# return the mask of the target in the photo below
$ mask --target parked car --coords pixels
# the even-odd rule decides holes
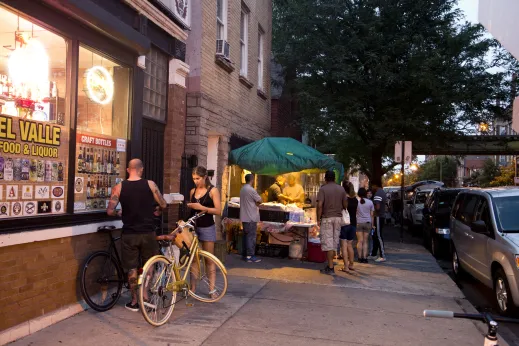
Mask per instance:
[[[515,187],[502,188],[466,190],[458,194],[452,209],[450,227],[452,243],[452,267],[454,274],[458,277],[464,270],[486,285],[494,290],[495,300],[500,313],[507,314],[514,312],[519,303],[519,188]]]
[[[453,204],[457,196],[464,189],[444,188],[436,188],[431,194],[427,200],[423,209],[423,238],[424,246],[429,249],[435,257],[449,253],[450,245],[450,216]]]
[[[414,229],[422,226],[422,219],[423,215],[422,212],[425,203],[429,195],[433,190],[429,189],[425,190],[422,190],[418,188],[415,193],[411,200],[407,201],[406,205],[404,207],[404,216],[410,228]]]

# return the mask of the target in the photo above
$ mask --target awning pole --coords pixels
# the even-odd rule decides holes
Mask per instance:
[[[231,186],[231,166],[227,166],[228,168],[228,184],[227,189],[228,187],[227,194],[227,202],[231,201],[230,200]]]

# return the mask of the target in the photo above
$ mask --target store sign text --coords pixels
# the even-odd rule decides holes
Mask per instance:
[[[81,134],[77,134],[76,142],[82,144],[99,146],[107,148],[115,148],[116,146],[116,142],[114,139],[104,138],[93,136]]]
[[[18,137],[13,125],[13,118],[10,117],[0,116],[0,153],[17,154],[51,158],[58,158],[58,147],[60,146],[61,130],[60,126],[55,126],[19,119],[19,139],[24,142],[33,143],[30,144],[15,142]],[[46,145],[55,146],[50,148]]]

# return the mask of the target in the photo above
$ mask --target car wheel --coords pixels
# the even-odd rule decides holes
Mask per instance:
[[[505,274],[503,270],[500,268],[495,271],[494,276],[494,291],[496,302],[497,307],[500,314],[505,315],[511,315],[514,313],[515,309],[511,293],[507,279]]]
[[[462,275],[462,270],[458,255],[456,248],[452,244],[452,269],[455,279],[459,279]]]
[[[438,257],[439,253],[439,246],[438,242],[433,235],[432,237],[431,235],[430,242],[430,250],[432,255],[436,258]],[[458,267],[459,269],[459,265],[458,263]]]

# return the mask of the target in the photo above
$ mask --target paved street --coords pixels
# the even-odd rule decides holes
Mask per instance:
[[[481,332],[473,322],[461,320],[427,320],[421,316],[424,309],[448,309],[458,311],[474,311],[458,288],[421,246],[414,244],[387,243],[389,261],[384,265],[358,264],[355,275],[339,274],[335,277],[321,275],[317,271],[323,265],[283,259],[265,259],[261,264],[248,264],[240,261],[237,256],[228,256],[226,265],[229,269],[229,291],[221,302],[214,304],[197,303],[191,308],[182,303],[178,303],[169,324],[155,329],[146,323],[140,314],[128,311],[122,306],[128,297],[123,297],[115,308],[105,313],[86,311],[16,342],[12,345],[102,345],[108,343],[112,346],[121,345],[272,345],[276,344],[299,345],[325,344],[330,345],[477,345],[482,343]]]

